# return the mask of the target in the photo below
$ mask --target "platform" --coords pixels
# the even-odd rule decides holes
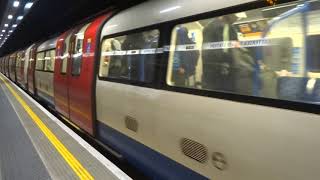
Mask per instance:
[[[39,179],[43,180],[50,179],[106,179],[110,180],[115,179],[127,180],[125,179],[132,179],[122,171],[66,126],[41,106],[28,95],[0,73],[0,180],[30,179]]]

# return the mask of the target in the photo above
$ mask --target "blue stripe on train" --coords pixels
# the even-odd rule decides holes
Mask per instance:
[[[207,179],[207,178],[178,163],[161,154],[142,144],[121,133],[110,127],[98,121],[97,122],[97,135],[100,141],[101,141],[112,147],[117,151],[121,153],[130,163],[145,173],[145,174],[153,179],[161,180],[168,179],[176,180],[179,179],[194,179],[198,180]]]

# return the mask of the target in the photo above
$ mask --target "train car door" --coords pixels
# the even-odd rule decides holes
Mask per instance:
[[[95,65],[95,52],[97,48],[97,43],[99,43],[99,39],[97,39],[99,33],[103,23],[109,15],[103,15],[94,20],[93,22],[82,26],[79,31],[74,32],[70,41],[71,55],[71,61],[68,62],[69,71],[68,75],[69,79],[68,84],[69,98],[70,120],[89,133],[89,134],[94,135],[94,88],[95,82],[94,84],[95,71],[94,73]]]
[[[16,66],[15,68],[16,64],[16,54],[15,53],[11,55],[10,54],[9,64],[10,68],[9,66],[9,77],[12,81],[16,82]]]
[[[25,79],[24,75],[25,61],[25,51],[21,51],[23,52],[20,52],[21,59],[20,64],[20,73],[19,71],[20,77],[20,83],[23,88],[25,87],[24,80],[25,82],[24,77]]]
[[[36,53],[37,46],[36,45],[32,47],[29,53],[29,63],[27,73],[28,90],[31,94],[35,95],[36,94],[35,83],[35,73],[34,75],[35,71]]]
[[[69,101],[68,80],[68,67],[67,69],[68,62],[70,58],[70,42],[69,44],[72,34],[73,30],[64,33],[58,38],[57,47],[57,57],[55,62],[54,79],[54,93],[55,107],[58,112],[65,117],[65,118],[70,119],[69,112]]]
[[[8,69],[9,65],[9,62],[8,57],[7,55],[5,58],[5,74],[8,78],[9,77],[8,73],[9,75],[9,69],[8,71],[9,67]]]

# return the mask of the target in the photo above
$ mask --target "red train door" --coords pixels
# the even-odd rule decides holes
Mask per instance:
[[[70,119],[69,112],[69,104],[68,77],[68,70],[67,66],[70,59],[70,49],[69,45],[70,39],[72,35],[73,30],[67,32],[62,34],[58,39],[56,56],[57,56],[55,63],[54,78],[54,93],[55,107],[58,112],[62,115],[68,119]]]
[[[37,47],[36,45],[32,47],[29,53],[30,53],[29,56],[29,63],[27,72],[28,74],[27,73],[28,90],[31,94],[35,94],[36,93],[35,84],[35,73],[34,75],[35,71],[36,57],[36,51]]]
[[[70,61],[68,61],[68,73],[67,71],[68,79],[68,87],[65,89],[68,89],[69,105],[69,119],[78,126],[90,134],[94,136],[94,105],[93,107],[94,100],[93,93],[94,95],[95,61],[95,54],[97,46],[97,43],[101,42],[97,35],[99,33],[103,23],[110,14],[99,17],[92,22],[81,27],[73,32],[70,41]]]

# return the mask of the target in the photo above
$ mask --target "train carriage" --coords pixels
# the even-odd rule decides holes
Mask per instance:
[[[63,117],[69,120],[98,141],[110,147],[120,157],[124,158],[153,179],[253,179],[312,179],[320,175],[317,169],[318,153],[320,146],[316,139],[319,135],[320,69],[319,63],[320,55],[315,47],[319,47],[320,27],[320,0],[283,2],[270,7],[266,1],[244,0],[215,1],[201,0],[162,0],[160,1],[148,1],[122,11],[109,10],[102,15],[80,24],[57,37],[46,41],[0,59],[1,71],[13,81],[22,84],[31,94],[47,103]]]

